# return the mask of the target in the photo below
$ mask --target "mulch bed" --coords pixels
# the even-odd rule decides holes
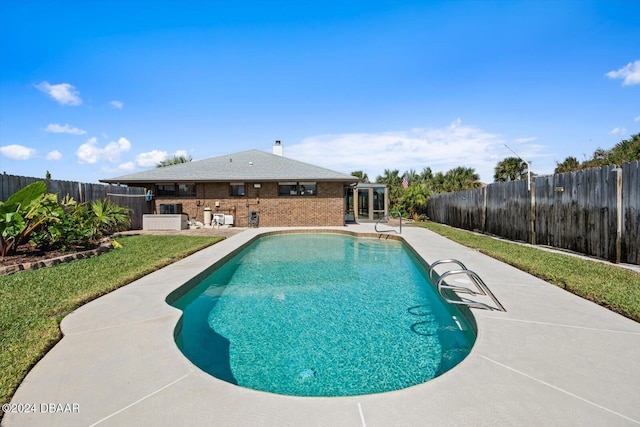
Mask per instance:
[[[24,264],[63,256],[72,254],[77,251],[70,251],[66,252],[58,251],[50,251],[46,252],[38,249],[29,244],[25,244],[18,247],[16,254],[3,257],[0,257],[0,267],[9,266],[19,264]]]
[[[0,275],[12,274],[21,271],[50,267],[62,263],[70,262],[75,260],[99,255],[111,249],[111,244],[105,241],[100,245],[92,249],[84,249],[73,251],[45,251],[39,250],[30,245],[24,245],[20,246],[15,254],[4,257],[0,257]]]

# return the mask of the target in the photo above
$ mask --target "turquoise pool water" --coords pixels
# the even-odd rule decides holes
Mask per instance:
[[[419,263],[401,242],[336,234],[285,234],[259,238],[173,304],[183,310],[182,328],[176,340],[183,353],[197,366],[219,379],[248,388],[280,394],[302,396],[345,396],[377,393],[401,389],[427,381],[454,367],[468,354],[475,340],[474,329],[460,311],[440,299]]]

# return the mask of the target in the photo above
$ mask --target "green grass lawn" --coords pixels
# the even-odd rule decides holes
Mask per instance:
[[[49,268],[32,271],[26,271],[7,276],[0,276],[0,404],[8,402],[18,386],[29,370],[62,336],[59,325],[64,317],[78,307],[96,298],[133,281],[145,275],[219,241],[223,237],[161,236],[139,235],[117,238],[123,247],[93,258],[79,260]]]
[[[459,243],[511,265],[587,299],[634,320],[640,322],[640,274],[614,265],[579,258],[568,255],[548,252],[533,247],[496,239],[486,236],[432,222],[418,224],[421,226]]]

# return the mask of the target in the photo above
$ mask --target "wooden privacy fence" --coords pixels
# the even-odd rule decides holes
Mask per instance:
[[[531,182],[531,192],[525,180],[490,184],[484,188],[436,195],[429,198],[427,214],[431,220],[460,228],[479,231],[515,240],[561,248],[618,262],[640,264],[640,161],[624,163],[621,167],[613,165],[573,172],[537,177]]]
[[[0,174],[0,200],[5,201],[10,195],[36,181],[45,181],[48,192],[58,194],[59,200],[67,195],[74,198],[79,203],[89,202],[106,199],[118,205],[131,209],[131,229],[142,229],[142,218],[144,213],[153,213],[153,204],[145,199],[145,193],[143,188],[99,184],[83,183],[73,181],[47,180],[39,178]]]

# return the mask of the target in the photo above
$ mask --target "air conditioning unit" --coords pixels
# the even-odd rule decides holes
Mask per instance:
[[[160,204],[159,206],[160,214],[181,214],[182,212],[182,204]]]

